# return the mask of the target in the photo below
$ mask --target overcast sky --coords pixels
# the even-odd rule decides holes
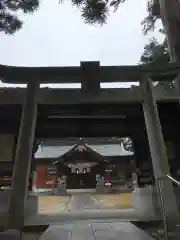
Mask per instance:
[[[24,21],[24,25],[22,29],[13,36],[8,36],[1,33],[0,56],[0,63],[2,64],[26,66],[69,66],[80,65],[80,61],[100,61],[100,65],[129,65],[138,63],[143,50],[144,45],[151,36],[145,37],[142,35],[141,24],[142,19],[147,15],[146,10],[146,4],[147,0],[139,1],[139,5],[135,0],[128,0],[127,3],[121,5],[117,13],[112,13],[108,20],[107,24],[102,27],[86,25],[81,18],[79,10],[75,7],[72,7],[68,0],[65,0],[65,3],[61,5],[58,0],[42,0],[38,11],[31,15],[18,14]]]

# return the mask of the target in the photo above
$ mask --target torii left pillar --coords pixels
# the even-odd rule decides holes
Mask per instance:
[[[39,87],[39,83],[32,81],[27,84],[27,88],[24,105],[21,119],[21,123],[16,151],[15,161],[12,182],[12,187],[8,213],[7,226],[8,229],[16,229],[22,231],[24,224],[24,213],[27,196],[28,191],[29,177],[31,164],[33,143],[34,139],[36,122],[37,112],[36,94]]]

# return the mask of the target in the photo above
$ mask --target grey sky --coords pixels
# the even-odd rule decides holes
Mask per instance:
[[[101,65],[129,65],[138,63],[145,43],[147,42],[147,37],[142,36],[141,25],[141,21],[146,15],[146,0],[140,1],[138,5],[136,0],[128,0],[127,3],[121,5],[117,13],[111,15],[108,20],[108,23],[102,27],[98,27],[90,26],[84,23],[80,16],[80,12],[76,7],[72,7],[70,3],[66,0],[64,4],[59,4],[58,0],[41,0],[41,4],[39,10],[34,14],[26,16],[19,14],[24,20],[24,24],[23,29],[18,32],[13,36],[7,36],[2,33],[0,35],[1,39],[0,50],[0,63],[2,64],[28,66],[66,66],[79,65],[81,61],[93,60],[100,61]]]

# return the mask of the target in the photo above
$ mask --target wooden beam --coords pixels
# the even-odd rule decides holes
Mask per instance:
[[[62,105],[62,104],[66,105],[89,104],[113,104],[122,103],[126,104],[133,103],[141,103],[142,99],[141,93],[139,87],[133,87],[135,88],[115,89],[101,89],[98,94],[94,96],[88,95],[83,94],[80,90],[74,89],[59,89],[41,88],[38,93],[37,100],[38,104]],[[4,88],[0,88],[0,105],[11,104],[22,104],[25,96],[25,89],[16,88],[10,89]],[[154,94],[157,101],[176,101],[180,100],[180,91],[177,89],[165,89],[161,87],[155,87],[154,90]]]
[[[136,124],[126,125],[119,124],[118,126],[116,125],[102,125],[98,124],[98,125],[91,126],[85,125],[81,125],[53,126],[45,126],[37,125],[36,130],[36,138],[48,138],[48,139],[52,138],[57,139],[55,138],[62,139],[72,137],[76,138],[81,137],[117,137],[138,136],[142,136],[142,132],[146,131],[145,130],[144,125],[141,124],[137,125]],[[164,126],[163,131],[166,140],[167,139],[179,139],[179,126],[178,124],[174,125],[169,124],[169,125]],[[11,134],[18,135],[19,130],[19,126],[17,125],[11,125],[7,124],[9,125],[1,125],[0,128],[0,134]]]
[[[82,82],[83,78],[82,70],[80,66],[68,67],[20,67],[14,66],[0,65],[0,78],[3,82],[16,83],[26,83],[33,80],[38,79],[39,82],[44,83],[73,83]],[[147,74],[152,77],[155,77],[156,80],[165,80],[165,78],[171,80],[179,73],[180,67],[180,63],[167,63],[157,67],[152,64],[148,64],[129,66],[101,66],[99,70],[100,70],[99,74],[100,82],[134,82],[139,80],[143,74]]]

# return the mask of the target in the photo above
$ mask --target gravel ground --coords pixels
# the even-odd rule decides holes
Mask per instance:
[[[131,193],[122,193],[118,194],[95,194],[91,196],[100,204],[102,208],[109,209],[125,209],[132,208],[132,197]]]

